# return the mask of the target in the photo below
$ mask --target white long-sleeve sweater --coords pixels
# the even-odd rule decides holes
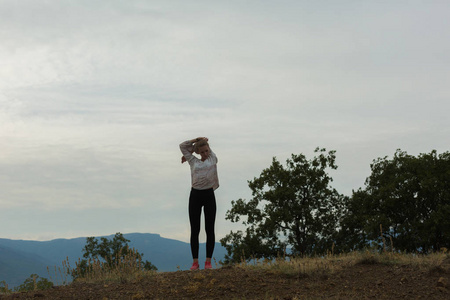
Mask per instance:
[[[215,190],[219,187],[219,183],[217,171],[217,165],[218,159],[214,152],[210,148],[210,154],[208,158],[204,161],[203,161],[192,154],[193,146],[190,141],[186,141],[180,144],[180,149],[183,155],[186,159],[190,166],[191,174],[192,188],[199,190],[204,190],[212,188]]]

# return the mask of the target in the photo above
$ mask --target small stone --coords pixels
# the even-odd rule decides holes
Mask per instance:
[[[447,279],[443,277],[440,277],[437,283],[437,287],[441,287],[446,288],[447,286]]]

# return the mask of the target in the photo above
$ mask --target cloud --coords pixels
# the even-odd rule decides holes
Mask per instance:
[[[231,200],[250,197],[247,182],[269,166],[274,155],[282,162],[292,153],[312,155],[316,146],[337,150],[338,170],[332,174],[337,189],[347,194],[361,186],[370,173],[369,164],[375,158],[393,154],[398,147],[414,155],[434,149],[448,151],[448,81],[450,66],[447,58],[450,42],[442,37],[448,34],[448,4],[439,1],[399,3],[360,3],[345,1],[338,4],[303,1],[195,1],[1,1],[0,6],[0,137],[0,179],[4,188],[0,191],[0,203],[8,217],[0,222],[13,222],[12,236],[32,235],[23,224],[33,216],[60,222],[56,215],[66,210],[71,212],[66,224],[53,229],[50,222],[34,229],[46,236],[70,234],[96,232],[107,234],[125,230],[160,233],[168,237],[180,237],[179,229],[187,225],[186,203],[190,184],[189,169],[179,162],[181,155],[177,146],[181,141],[201,135],[208,136],[219,159],[220,188],[217,193],[221,200],[218,213],[218,236],[225,234],[233,225],[223,219]]]

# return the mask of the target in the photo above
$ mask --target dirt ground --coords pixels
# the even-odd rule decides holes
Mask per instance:
[[[0,295],[0,299],[101,299],[105,300],[110,299],[450,299],[450,271],[449,264],[432,270],[422,271],[409,266],[390,266],[379,264],[359,264],[345,269],[331,275],[310,277],[274,274],[267,271],[253,270],[249,268],[227,267],[212,270],[182,271],[162,273],[133,282],[123,283],[95,284],[73,284],[69,286],[57,287],[49,290],[7,295]]]

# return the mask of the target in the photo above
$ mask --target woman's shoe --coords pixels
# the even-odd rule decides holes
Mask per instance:
[[[212,266],[210,261],[206,261],[205,264],[205,269],[212,269]]]
[[[199,266],[198,262],[194,262],[191,267],[190,270],[198,270],[199,268]]]

